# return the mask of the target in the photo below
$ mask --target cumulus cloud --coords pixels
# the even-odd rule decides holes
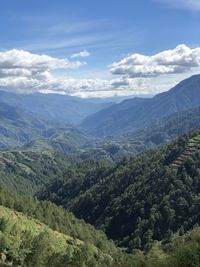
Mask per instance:
[[[0,52],[0,69],[24,69],[35,70],[33,69],[42,70],[49,70],[61,68],[72,68],[70,69],[78,68],[86,63],[82,62],[78,61],[72,62],[66,59],[60,59],[44,55],[33,54],[23,50],[18,50],[14,49],[4,52]]]
[[[114,74],[120,74],[120,77],[114,78],[109,80],[103,79],[79,79],[58,75],[59,71],[55,74],[54,70],[61,69],[76,69],[87,63],[80,61],[56,58],[45,55],[40,55],[34,54],[21,50],[12,50],[4,52],[0,52],[0,89],[22,93],[31,93],[35,92],[50,93],[56,93],[65,94],[82,97],[107,97],[117,95],[125,96],[126,95],[132,95],[151,94],[167,90],[177,82],[187,77],[188,73],[184,72],[195,66],[200,66],[200,48],[191,49],[182,44],[175,49],[162,52],[153,56],[147,56],[135,54],[111,65],[111,72]],[[173,75],[160,75],[162,74],[175,73],[182,72],[175,76],[179,78],[174,79]]]
[[[111,86],[111,82],[106,80],[98,79],[76,79],[62,76],[54,75],[53,70],[62,69],[74,69],[86,64],[85,62],[75,61],[71,61],[67,59],[60,59],[44,55],[33,54],[26,51],[13,49],[5,52],[0,52],[0,88],[5,90],[21,92],[26,93],[39,92],[48,93],[52,92],[63,93],[73,95],[77,95],[81,92],[89,93],[103,90],[108,90]]]
[[[3,52],[0,52],[0,87],[6,90],[11,90],[25,92],[31,92],[38,91],[44,89],[53,89],[54,85],[56,90],[59,83],[61,83],[60,79],[53,76],[51,71],[59,69],[76,69],[86,64],[85,62],[75,61],[71,61],[67,59],[61,59],[52,57],[45,55],[32,54],[32,53],[22,50],[18,50],[15,49]],[[59,86],[57,90],[60,90]]]
[[[78,53],[73,54],[71,57],[72,58],[86,57],[90,56],[90,53],[86,50],[84,50]]]
[[[181,9],[186,9],[195,11],[199,11],[200,9],[200,1],[198,0],[155,0],[153,1],[159,2],[159,3],[168,5],[169,7]]]
[[[147,77],[154,77],[165,74],[170,74],[185,73],[189,71],[193,68],[200,66],[200,47],[192,49],[182,44],[171,50],[167,50],[152,56],[147,56],[139,54],[134,54],[125,58],[118,62],[113,63],[110,67],[111,74],[124,75],[130,78]]]

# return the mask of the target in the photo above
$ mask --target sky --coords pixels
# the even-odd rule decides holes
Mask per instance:
[[[0,3],[0,88],[8,91],[22,93],[31,93],[35,92],[67,94],[82,97],[102,97],[138,95],[153,95],[168,90],[182,80],[194,74],[200,73],[200,0],[78,0],[39,0],[7,0]]]

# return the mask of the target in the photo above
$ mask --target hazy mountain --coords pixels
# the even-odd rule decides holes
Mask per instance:
[[[51,127],[57,127],[57,123],[51,123],[39,118],[39,117],[34,115],[30,112],[24,110],[18,107],[14,107],[9,105],[5,103],[0,103],[0,149],[3,149],[16,146],[20,146],[29,141],[40,136],[42,136],[45,131]]]
[[[159,94],[154,97],[149,99],[135,98],[123,101],[123,103],[115,104],[90,116],[83,121],[82,126],[90,133],[99,136],[114,135],[137,129],[149,124],[153,121],[157,119],[162,118],[176,112],[184,110],[200,105],[200,75],[195,75],[183,81],[170,90],[166,92]]]
[[[54,150],[69,155],[75,155],[82,159],[93,159],[100,160],[104,159],[109,160],[119,160],[125,155],[130,156],[135,155],[169,142],[176,138],[180,135],[196,128],[200,127],[200,106],[188,110],[177,112],[161,119],[159,119],[147,126],[138,130],[119,136],[115,136],[104,138],[92,138],[74,127],[67,126],[63,128],[50,129],[43,132],[43,137],[32,140],[24,145],[24,148],[38,151],[49,150]]]
[[[55,149],[65,153],[67,153],[86,143],[88,141],[89,137],[82,132],[77,129],[73,126],[62,123],[58,123],[54,121],[50,121],[43,119],[38,115],[24,109],[6,104],[1,102],[0,105],[0,150],[5,149],[16,147],[20,147],[25,145],[27,148],[31,147],[35,149],[38,145],[41,151],[42,150],[49,148],[50,150]]]
[[[43,94],[39,93],[29,94],[21,94],[11,93],[3,91],[0,91],[0,102],[2,102],[11,105],[9,106],[19,107],[29,111],[47,120],[55,120],[61,122],[65,124],[68,123],[75,124],[80,123],[83,119],[92,114],[102,109],[111,105],[110,103],[105,103],[84,99],[65,95],[53,94]]]
[[[89,140],[91,141],[92,139],[81,131],[80,132],[77,128],[70,126],[65,126],[67,127],[60,128],[50,129],[46,131],[43,131],[43,135],[36,139],[31,140],[31,141],[26,143],[23,147],[26,149],[30,149],[35,151],[52,150],[59,152],[63,154],[72,154],[70,155],[78,154],[81,147],[85,145]]]

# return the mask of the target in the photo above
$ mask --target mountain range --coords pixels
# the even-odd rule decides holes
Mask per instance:
[[[200,74],[183,81],[169,91],[150,98],[133,98],[114,104],[107,100],[90,99],[86,100],[67,96],[34,94],[29,95],[0,92],[0,266],[27,267],[109,267],[178,267],[199,266],[200,258],[199,197],[200,157]]]
[[[108,102],[99,102],[96,100],[89,100],[71,96],[66,95],[52,94],[32,93],[34,94],[23,94],[11,93],[3,91],[0,91],[0,103],[4,103],[16,108],[20,107],[20,108],[30,112],[41,118],[49,121],[53,121],[60,122],[63,124],[76,124],[80,123],[83,119],[92,114],[112,104]]]
[[[196,106],[200,105],[200,75],[195,75],[183,81],[170,90],[166,92],[157,95],[152,98],[136,98],[125,100],[119,104],[115,104],[96,113],[90,116],[83,121],[81,125],[89,133],[100,137],[104,136],[117,135],[121,134],[141,128],[149,124],[158,119],[163,118],[171,114],[189,109]]]

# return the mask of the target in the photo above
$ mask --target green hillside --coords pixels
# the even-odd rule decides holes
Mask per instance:
[[[86,220],[88,222],[105,231],[109,238],[114,239],[119,246],[126,247],[131,251],[136,248],[148,250],[152,245],[155,240],[169,239],[172,234],[176,232],[184,233],[200,222],[199,197],[200,151],[197,144],[199,139],[199,131],[182,137],[176,141],[155,151],[151,151],[143,155],[129,159],[124,158],[121,162],[104,170],[97,169],[82,175],[82,179],[76,175],[70,177],[66,174],[64,180],[56,181],[49,186],[40,196],[43,199],[48,199],[73,211],[75,215]],[[174,164],[181,158],[181,164],[175,168]],[[191,153],[188,157],[183,153],[189,149]],[[76,176],[80,182],[78,186],[72,186],[77,183]],[[195,148],[191,151],[191,145]]]
[[[33,198],[24,196],[20,196],[15,193],[1,188],[0,191],[0,205],[7,208],[14,210],[12,212],[7,210],[5,211],[12,215],[9,217],[10,221],[7,226],[15,224],[15,216],[11,216],[14,214],[18,214],[17,218],[23,219],[17,224],[20,229],[18,230],[13,227],[9,228],[8,238],[11,238],[10,249],[11,256],[16,249],[15,257],[28,253],[36,259],[40,254],[41,246],[43,243],[43,237],[44,231],[50,233],[51,237],[54,238],[55,234],[62,239],[55,241],[52,239],[51,243],[45,233],[45,250],[39,259],[44,260],[49,260],[49,256],[52,256],[55,261],[50,265],[46,263],[43,265],[36,264],[30,265],[25,264],[21,266],[49,266],[60,267],[61,265],[55,262],[60,259],[61,255],[57,255],[56,251],[52,251],[52,247],[56,246],[57,242],[61,242],[61,249],[63,246],[63,239],[68,240],[67,244],[75,246],[73,262],[71,263],[67,262],[67,264],[63,266],[111,266],[123,266],[127,267],[132,266],[132,256],[122,252],[120,249],[115,246],[113,242],[108,240],[106,236],[103,232],[95,230],[95,228],[81,220],[76,219],[73,214],[49,202],[44,201],[39,201]],[[31,227],[35,229],[39,228],[41,235],[36,236],[36,251],[31,247],[26,247],[27,242],[30,242],[30,236],[24,236],[26,232],[24,228],[28,231]],[[61,260],[65,261],[73,255],[73,251],[69,250],[66,255],[62,255]],[[1,225],[6,224],[0,220],[0,234],[2,230]],[[38,232],[34,230],[33,238]],[[0,219],[5,212],[0,213]],[[54,255],[48,255],[49,250]],[[21,234],[23,236],[25,240],[21,240]],[[4,242],[0,240],[0,249],[2,242],[4,245]],[[50,228],[55,231],[47,230]],[[16,243],[18,239],[19,237],[19,243]],[[2,250],[6,250],[4,246]],[[40,221],[40,222],[34,220],[36,219]],[[46,248],[46,242],[48,243]],[[78,250],[76,249],[78,244]]]
[[[69,153],[76,150],[79,146],[84,145],[88,141],[89,137],[75,127],[61,122],[53,121],[47,118],[46,120],[42,117],[27,110],[17,107],[9,105],[5,103],[0,103],[0,150],[4,150],[19,147],[25,146],[27,148],[38,148],[38,140],[40,140],[40,150],[48,148],[49,149],[55,149],[61,152],[65,153]]]
[[[71,267],[136,267],[166,267],[170,266],[177,267],[199,266],[200,256],[199,252],[200,248],[200,229],[196,228],[182,236],[178,234],[172,235],[170,239],[166,239],[161,242],[154,242],[151,249],[146,253],[136,249],[132,255],[124,253],[111,242],[107,240],[106,236],[81,220],[76,219],[72,214],[48,202],[39,201],[30,197],[19,196],[13,192],[10,192],[6,190],[0,189],[0,267],[10,266],[19,267],[33,267],[37,266],[44,267],[58,267],[62,266]]]
[[[15,150],[11,151],[0,152],[0,185],[1,185],[21,193],[33,194],[50,181],[61,176],[66,167],[70,164],[70,159],[63,156],[51,150],[49,151],[34,152],[29,150]]]
[[[196,153],[200,150],[200,134],[195,136],[188,141],[188,145],[187,146],[184,150],[175,160],[172,164],[173,167],[177,169],[178,169],[182,166],[183,166],[186,161],[188,165],[190,161],[193,161],[193,158]]]
[[[12,266],[55,266],[81,266],[113,266],[114,260],[111,255],[103,252],[92,244],[87,244],[82,241],[63,234],[53,230],[36,220],[25,216],[21,213],[0,206],[0,252],[4,254],[5,259],[4,263],[8,265],[12,263]]]
[[[71,237],[52,230],[45,225],[33,219],[28,218],[21,213],[0,206],[0,252],[6,256],[5,264],[8,264],[12,262],[12,265],[17,266],[21,265],[34,266],[54,266],[53,262],[56,254],[56,259],[57,263],[62,262],[65,258],[66,265],[69,264],[74,267],[76,259],[75,259],[77,252],[81,252],[84,243],[79,240],[71,238]]]

